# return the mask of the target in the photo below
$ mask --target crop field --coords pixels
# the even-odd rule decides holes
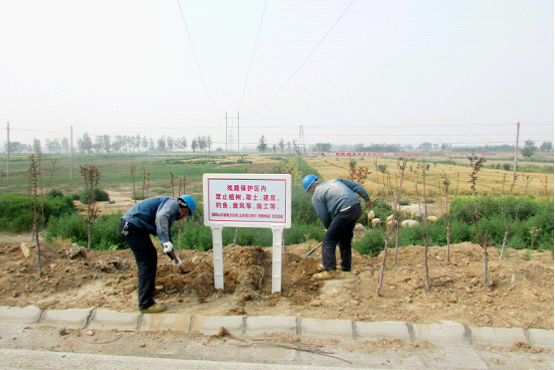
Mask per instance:
[[[212,155],[174,154],[158,155],[134,154],[118,155],[79,155],[72,158],[67,155],[42,155],[40,162],[40,178],[42,188],[46,191],[53,188],[69,193],[82,191],[85,183],[79,171],[81,166],[95,165],[100,171],[99,187],[108,191],[122,191],[131,198],[134,194],[143,197],[161,195],[175,196],[178,192],[185,192],[200,196],[202,192],[202,174],[207,173],[272,173],[288,171],[292,173],[294,182],[298,183],[305,174],[299,168],[297,157],[276,154]],[[424,198],[424,184],[426,189],[426,198],[432,202],[446,202],[456,195],[471,195],[470,179],[471,169],[468,159],[463,157],[450,159],[448,164],[444,157],[408,158],[403,177],[400,201],[422,202]],[[322,181],[337,177],[360,181],[372,196],[379,196],[391,201],[395,198],[401,175],[399,159],[380,157],[349,157],[322,156],[303,158],[307,165],[320,175]],[[539,200],[553,199],[554,189],[553,162],[533,163],[519,162],[519,169],[511,194],[517,196],[531,196]],[[514,172],[496,168],[513,161],[486,158],[486,162],[478,174],[476,189],[480,196],[502,196],[510,191]],[[0,161],[7,165],[0,173],[0,193],[28,193],[30,156],[22,155],[10,158],[9,167],[5,156],[0,156]],[[367,176],[352,178],[349,171],[353,167],[367,171]],[[524,172],[530,168],[534,172]]]
[[[452,161],[456,164],[444,164],[445,158],[408,159],[404,173],[400,200],[416,201],[424,199],[424,171],[426,184],[426,198],[438,201],[442,198],[451,198],[456,195],[473,195],[470,185],[470,175],[472,170],[468,158],[462,158]],[[354,162],[356,168],[368,168],[368,174],[364,180],[364,186],[370,193],[392,199],[396,194],[401,175],[401,160],[388,158],[348,157],[323,156],[306,158],[307,163],[312,167],[318,170],[325,180],[337,177],[350,179],[350,167]],[[517,172],[517,176],[512,193],[515,196],[532,196],[540,200],[553,199],[554,185],[553,165],[548,163],[538,167],[539,172]],[[513,172],[500,169],[486,168],[490,164],[486,158],[485,166],[479,171],[476,183],[476,189],[479,195],[486,196],[501,196],[508,193],[513,181]],[[427,170],[423,171],[425,165]]]
[[[198,195],[202,194],[202,174],[207,173],[273,173],[279,160],[263,156],[249,156],[217,155],[205,156],[176,154],[170,155],[153,155],[137,154],[133,155],[76,155],[72,161],[70,156],[58,155],[41,155],[41,184],[45,191],[54,188],[66,193],[79,192],[84,188],[84,180],[80,172],[80,167],[94,165],[99,169],[100,174],[99,187],[109,192],[125,190],[131,198],[134,193],[144,197],[162,195],[172,196],[181,191],[186,191],[192,194]],[[30,160],[28,156],[20,156],[10,159],[9,172],[5,170],[0,173],[0,193],[27,193],[29,180],[28,176]],[[6,157],[0,157],[0,161],[6,162]]]

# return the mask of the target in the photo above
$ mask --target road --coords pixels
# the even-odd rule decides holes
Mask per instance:
[[[23,327],[0,325],[0,367],[4,369],[99,369],[147,369],[152,370],[178,368],[210,370],[215,369],[260,369],[264,370],[291,369],[433,369],[451,370],[462,369],[554,369],[553,351],[532,351],[528,349],[482,348],[467,346],[443,346],[420,344],[408,344],[396,341],[377,343],[352,343],[330,340],[325,341],[307,338],[298,339],[276,334],[262,338],[225,336],[209,336],[198,334],[178,334],[170,332],[146,332],[87,330],[70,329],[50,327]]]

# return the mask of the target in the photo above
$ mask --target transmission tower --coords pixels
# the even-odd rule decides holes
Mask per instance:
[[[304,140],[304,131],[302,125],[301,125],[299,130],[298,149],[298,156],[306,155],[305,145]]]

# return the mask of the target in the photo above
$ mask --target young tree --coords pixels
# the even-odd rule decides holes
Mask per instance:
[[[553,152],[553,143],[551,142],[543,142],[540,147],[539,150],[542,152]]]
[[[535,145],[535,142],[531,140],[526,140],[525,143],[525,145],[521,152],[522,156],[526,158],[530,158],[536,153],[538,149]]]
[[[33,153],[30,157],[29,178],[29,197],[31,205],[31,209],[33,220],[32,232],[37,245],[37,252],[39,271],[39,277],[42,277],[42,271],[41,254],[39,233],[42,228],[42,223],[44,219],[44,198],[42,192],[41,171],[40,167],[41,157],[39,153],[36,157]],[[40,226],[39,223],[39,212],[40,214]]]
[[[479,157],[473,154],[467,157],[469,159],[471,168],[472,169],[470,177],[471,189],[473,193],[474,197],[474,214],[472,215],[472,219],[476,229],[476,238],[478,242],[483,248],[484,260],[484,276],[483,285],[486,286],[488,285],[488,258],[487,245],[488,247],[487,235],[485,231],[480,229],[478,222],[482,215],[478,211],[478,193],[476,187],[478,177],[477,175],[486,160],[482,157]]]
[[[165,136],[162,136],[158,139],[157,144],[157,149],[162,152],[165,152],[166,146],[166,141]]]
[[[193,152],[194,154],[197,148],[198,150],[199,144],[196,138],[192,140],[191,144],[191,148]]]
[[[267,145],[265,141],[265,140],[264,136],[262,136],[259,141],[259,145],[257,147],[259,151],[260,152],[265,153],[266,150],[268,146]]]
[[[97,188],[100,176],[100,171],[93,165],[88,166],[80,166],[80,172],[84,179],[85,183],[85,190],[87,197],[87,213],[84,220],[87,226],[88,230],[88,239],[87,250],[90,251],[91,249],[92,237],[92,227],[96,220],[98,216],[98,210],[96,206],[96,196],[95,189]]]
[[[40,155],[42,153],[41,144],[40,140],[38,139],[34,139],[33,142],[33,151],[36,155]]]
[[[283,138],[281,139],[280,140],[278,144],[281,149],[281,151],[282,155],[284,150],[285,144]]]
[[[77,145],[80,152],[83,153],[91,154],[91,152],[93,148],[93,144],[91,139],[87,132],[85,132],[82,137],[77,140]]]
[[[70,149],[70,145],[69,140],[65,137],[64,137],[61,142],[61,146],[64,151],[66,154],[68,153]]]

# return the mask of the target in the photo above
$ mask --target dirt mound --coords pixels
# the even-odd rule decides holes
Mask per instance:
[[[224,290],[215,290],[212,252],[181,250],[182,268],[174,267],[159,250],[156,300],[168,303],[170,313],[214,315],[293,316],[366,321],[404,321],[416,323],[431,323],[449,320],[473,326],[514,327],[553,329],[553,297],[554,281],[552,252],[517,251],[511,250],[501,264],[496,249],[489,249],[488,286],[483,285],[483,254],[480,246],[467,243],[452,246],[448,263],[446,247],[431,247],[428,254],[430,292],[425,289],[424,247],[416,246],[399,249],[396,257],[393,249],[389,250],[381,296],[377,295],[378,276],[383,255],[373,258],[353,252],[353,271],[328,281],[314,281],[312,277],[321,262],[320,250],[305,260],[300,256],[317,243],[311,243],[287,246],[282,258],[282,293],[272,293],[272,248],[231,246],[224,247]],[[133,255],[130,250],[104,252],[92,251],[73,245],[52,246],[41,242],[42,277],[39,277],[37,249],[27,237],[9,237],[0,242],[0,297],[2,305],[19,306],[33,305],[46,309],[86,308],[92,307],[128,312],[137,311],[137,271]]]

